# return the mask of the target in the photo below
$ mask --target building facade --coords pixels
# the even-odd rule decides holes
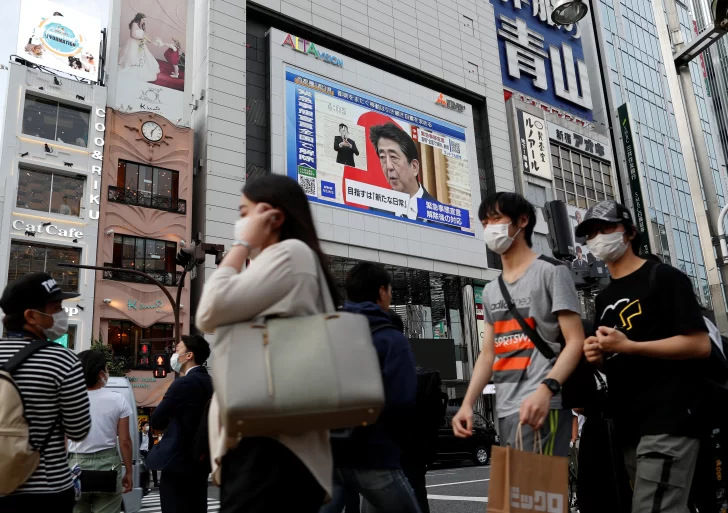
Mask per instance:
[[[595,115],[595,127],[609,134],[615,147],[620,170],[620,178],[626,202],[647,221],[649,250],[689,275],[699,299],[706,305],[711,305],[707,268],[714,268],[714,254],[705,254],[710,240],[709,233],[700,233],[695,213],[704,206],[701,198],[690,190],[688,171],[696,169],[695,157],[683,108],[680,88],[672,58],[672,48],[665,20],[663,2],[635,2],[621,3],[610,0],[600,0],[594,3],[593,20],[604,78],[607,108]],[[712,111],[699,62],[694,60],[690,65],[714,180],[709,186],[716,189],[721,205],[726,202],[726,177],[719,145],[718,130],[712,119]],[[687,5],[676,1],[682,36],[687,43],[694,35],[694,21]],[[635,179],[630,180],[628,147],[633,147]],[[621,129],[626,119],[631,126],[632,145],[625,143],[627,135]],[[643,204],[642,208],[634,208],[635,191],[638,187]]]
[[[92,334],[95,281],[93,271],[59,267],[63,263],[94,265],[96,260],[102,178],[100,173],[104,142],[103,128],[106,114],[106,88],[66,79],[60,80],[53,76],[13,62],[10,66],[0,177],[2,211],[0,238],[0,284],[2,288],[25,273],[43,271],[52,275],[63,289],[81,293],[80,298],[64,303],[70,317],[69,333],[58,342],[78,351],[89,348]]]
[[[454,398],[462,393],[478,350],[474,287],[498,276],[492,255],[487,254],[476,212],[482,197],[497,190],[515,190],[505,108],[499,71],[493,8],[488,2],[379,2],[369,5],[326,0],[287,2],[251,2],[245,3],[196,1],[194,19],[196,68],[192,93],[198,101],[192,119],[195,135],[194,230],[200,232],[205,242],[230,245],[244,181],[259,174],[280,173],[297,180],[309,195],[319,236],[331,261],[331,269],[343,291],[344,274],[359,260],[382,262],[394,276],[394,308],[402,314],[417,357],[422,362],[436,360]],[[414,190],[395,191],[387,182],[370,139],[373,127],[394,124],[414,142],[420,169]],[[211,256],[193,283],[193,297],[198,297],[206,276],[215,269]],[[351,160],[338,153],[335,138],[347,137],[357,145]]]
[[[120,113],[108,108],[105,120],[106,132],[100,195],[104,198],[99,218],[100,241],[95,265],[116,269],[96,272],[96,294],[94,304],[94,333],[113,348],[116,357],[126,358],[128,367],[135,369],[151,369],[150,355],[173,352],[175,321],[173,306],[164,290],[128,270],[144,271],[161,283],[175,299],[178,286],[182,287],[180,316],[181,332],[189,333],[189,277],[181,284],[182,272],[176,265],[175,257],[179,250],[191,241],[191,214],[187,207],[191,200],[192,168],[192,131],[188,128],[178,127],[159,115],[148,113]]]

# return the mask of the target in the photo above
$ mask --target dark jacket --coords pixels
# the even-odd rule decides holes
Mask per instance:
[[[334,145],[334,150],[337,151],[337,163],[355,167],[354,155],[359,155],[359,151],[356,146],[356,143],[348,137],[346,141],[351,144],[351,148],[344,146],[340,146],[344,139],[340,136],[335,136]]]
[[[392,326],[380,330],[373,334],[373,342],[377,352],[382,373],[385,395],[385,406],[377,422],[370,426],[356,428],[349,438],[331,438],[335,465],[339,467],[370,469],[392,469],[401,468],[399,446],[407,436],[410,420],[415,408],[417,381],[414,358],[409,343],[402,333]],[[358,303],[347,302],[344,307],[344,311],[366,315],[372,329],[390,324],[389,315],[372,302]]]
[[[198,470],[199,465],[194,458],[193,453],[197,431],[206,405],[213,393],[212,379],[205,368],[201,366],[193,369],[187,374],[176,379],[168,389],[162,401],[152,414],[150,423],[157,429],[166,429],[161,441],[151,450],[147,460],[150,464],[149,468],[172,472],[186,472]]]

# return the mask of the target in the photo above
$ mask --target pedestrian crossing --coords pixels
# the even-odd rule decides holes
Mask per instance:
[[[162,512],[159,492],[153,492],[142,498],[142,506],[138,513],[160,513]],[[213,499],[208,497],[207,513],[218,513],[221,507],[219,500]]]

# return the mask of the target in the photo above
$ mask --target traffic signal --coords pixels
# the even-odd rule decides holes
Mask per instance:
[[[149,367],[150,363],[151,353],[151,344],[147,343],[141,343],[139,350],[139,366],[145,367]]]
[[[182,248],[175,258],[177,265],[190,269],[190,266],[194,266],[202,264],[205,262],[205,250],[203,245],[193,244],[190,247]]]
[[[158,378],[162,379],[167,377],[167,370],[168,358],[166,354],[160,354],[162,353],[154,355],[153,374],[154,378]]]
[[[728,20],[728,0],[712,0],[711,7],[712,14],[714,23],[716,26],[724,26]]]

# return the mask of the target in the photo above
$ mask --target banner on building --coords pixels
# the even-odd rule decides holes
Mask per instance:
[[[465,129],[437,118],[291,67],[286,67],[286,167],[288,176],[296,179],[311,200],[381,216],[394,218],[444,230],[473,235],[471,214],[472,202]]]
[[[636,226],[641,238],[640,254],[642,255],[651,253],[648,228],[648,218],[642,195],[640,177],[637,157],[634,140],[634,134],[631,127],[631,119],[629,105],[626,103],[617,108],[618,113],[621,135],[626,162],[630,188],[630,193],[632,200]]]
[[[115,95],[113,107],[122,112],[154,112],[177,124],[181,123],[183,118],[186,65],[186,54],[187,0],[160,0],[142,5],[134,0],[120,0],[121,9],[117,68],[108,72],[115,74],[111,79],[116,81]]]
[[[552,123],[548,123],[548,130],[550,139],[562,144],[570,147],[594,157],[607,160],[612,163],[612,154],[610,146],[602,143],[573,131]]]
[[[101,32],[101,24],[100,20],[46,0],[23,0],[20,14],[16,54],[29,62],[94,82],[98,81],[98,73]]]
[[[542,119],[517,109],[517,117],[519,136],[519,149],[521,156],[522,168],[524,172],[552,181],[552,173],[550,155],[551,155],[549,138],[546,126],[546,122]]]

